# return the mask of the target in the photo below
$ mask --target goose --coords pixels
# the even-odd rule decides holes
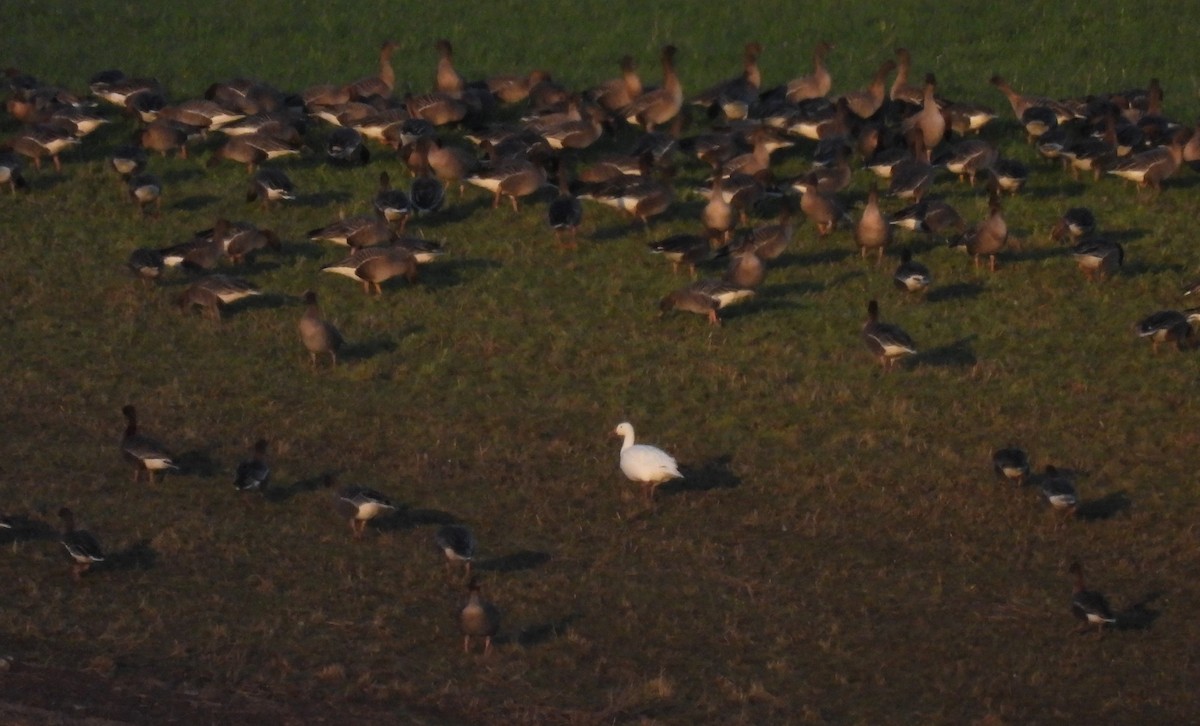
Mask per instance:
[[[1101,237],[1093,237],[1079,242],[1072,250],[1072,255],[1077,265],[1089,281],[1103,281],[1112,275],[1124,262],[1124,249],[1120,244]]]
[[[1071,601],[1071,612],[1082,623],[1077,632],[1083,633],[1088,631],[1092,626],[1096,627],[1098,635],[1102,637],[1105,625],[1112,625],[1117,622],[1117,618],[1112,612],[1105,596],[1100,592],[1086,589],[1083,568],[1079,561],[1075,561],[1070,565],[1069,572],[1074,578],[1074,583]]]
[[[980,104],[961,102],[951,102],[944,105],[943,109],[948,117],[950,129],[961,136],[973,132],[978,134],[989,123],[997,117],[996,113],[991,107]]]
[[[395,42],[385,41],[381,46],[379,54],[379,73],[350,83],[347,87],[348,94],[352,100],[364,100],[376,97],[387,98],[391,96],[396,80],[391,58],[394,52],[399,46]]]
[[[943,141],[949,125],[935,98],[936,77],[931,73],[926,75],[922,99],[921,110],[905,119],[900,126],[903,133],[913,135],[914,140],[919,134],[921,142],[920,147],[923,151],[925,162],[931,161],[933,149]]]
[[[745,233],[745,241],[753,246],[758,257],[765,261],[777,260],[786,250],[791,243],[795,230],[794,210],[791,202],[785,200],[776,222],[770,224],[757,226]]]
[[[1020,121],[1027,135],[1027,139],[1030,144],[1035,144],[1044,136],[1052,132],[1059,127],[1058,117],[1053,109],[1038,105],[1029,106],[1021,115]]]
[[[1070,171],[1073,179],[1078,179],[1079,171],[1092,171],[1094,181],[1098,181],[1105,170],[1112,167],[1117,161],[1118,155],[1117,140],[1114,121],[1115,111],[1105,119],[1105,128],[1099,137],[1091,136],[1077,140],[1064,146],[1059,154]]]
[[[130,99],[139,94],[148,94],[161,95],[164,89],[158,79],[129,77],[119,72],[110,77],[95,79],[89,85],[90,92],[98,98],[120,108],[127,108]]]
[[[900,102],[914,106],[921,106],[924,99],[924,91],[922,87],[910,84],[908,80],[912,62],[910,50],[902,47],[894,50],[896,58],[896,76],[890,88],[888,96],[890,100]]]
[[[991,143],[978,139],[972,139],[959,142],[953,146],[945,157],[939,159],[939,163],[950,172],[958,176],[960,182],[967,180],[973,188],[979,174],[990,169],[998,157],[997,151]]]
[[[556,242],[560,247],[564,246],[562,236],[564,232],[570,233],[570,241],[566,246],[573,248],[577,246],[576,238],[578,228],[582,221],[582,204],[570,191],[565,167],[560,165],[557,171],[558,195],[547,207],[547,221],[555,233]]]
[[[394,277],[403,276],[410,284],[417,280],[417,262],[415,257],[409,250],[394,246],[371,246],[356,248],[347,258],[322,266],[321,271],[342,275],[361,282],[365,293],[382,294],[381,284]]]
[[[806,100],[827,97],[832,87],[832,78],[825,65],[825,58],[835,48],[832,44],[823,41],[818,43],[813,52],[813,69],[811,73],[789,81],[786,85],[786,100],[793,103],[798,103]]]
[[[620,468],[624,475],[630,480],[639,484],[648,501],[653,502],[656,488],[664,482],[683,477],[679,470],[675,459],[664,451],[654,446],[643,444],[635,444],[635,435],[633,425],[628,422],[622,422],[614,429],[613,434],[623,438],[620,454]]]
[[[662,85],[657,89],[646,91],[633,100],[630,104],[620,111],[621,116],[629,123],[642,126],[648,131],[653,131],[656,126],[670,122],[682,109],[684,93],[675,68],[676,46],[667,45],[662,48],[660,57],[663,74]]]
[[[1149,339],[1152,345],[1152,353],[1157,354],[1159,344],[1173,342],[1180,351],[1185,350],[1192,333],[1192,324],[1200,320],[1200,308],[1193,308],[1184,311],[1166,310],[1158,311],[1147,316],[1136,324],[1135,331],[1139,337]]]
[[[1155,147],[1139,153],[1131,155],[1115,163],[1106,173],[1134,182],[1139,190],[1146,187],[1160,192],[1163,182],[1177,171],[1183,160],[1183,149],[1191,133],[1189,129],[1182,129],[1173,135],[1168,144]]]
[[[304,293],[303,299],[307,309],[299,321],[298,327],[302,343],[310,355],[311,366],[315,371],[317,364],[317,355],[324,353],[330,354],[331,366],[336,366],[338,353],[343,343],[342,335],[334,325],[322,317],[315,291],[309,290]]]
[[[172,121],[200,130],[214,131],[219,130],[224,126],[244,118],[245,114],[232,112],[211,101],[203,99],[190,99],[175,105],[161,108],[157,113],[157,118]]]
[[[102,547],[96,537],[87,530],[76,529],[74,515],[71,509],[62,506],[58,513],[63,522],[63,531],[61,542],[65,548],[72,562],[72,577],[77,581],[97,563],[104,562],[106,557]]]
[[[703,279],[667,294],[659,303],[660,317],[673,310],[695,313],[706,316],[711,325],[721,325],[721,320],[718,311],[725,307],[739,303],[754,296],[754,290],[741,287],[735,283],[722,279]]]
[[[126,427],[120,441],[120,450],[123,458],[134,467],[134,484],[138,484],[142,471],[146,472],[148,484],[153,485],[155,471],[180,470],[172,458],[157,441],[139,432],[136,409],[133,405],[126,405],[121,409],[126,422]]]
[[[933,281],[932,275],[926,266],[912,259],[912,253],[908,248],[901,250],[901,261],[894,272],[893,277],[894,284],[898,289],[908,292],[916,293],[923,295],[927,292]]]
[[[450,41],[446,39],[440,39],[435,42],[435,48],[439,57],[436,69],[434,87],[436,91],[454,96],[462,96],[466,83],[455,67],[453,61],[453,47]]]
[[[261,168],[256,173],[247,192],[246,202],[260,201],[265,210],[271,202],[288,201],[296,199],[293,182],[283,171],[271,168]]]
[[[60,154],[80,144],[80,140],[71,133],[59,127],[44,124],[40,124],[24,129],[11,142],[12,150],[33,160],[35,169],[40,170],[42,157],[49,155],[56,171],[61,172],[61,163]]]
[[[275,232],[269,229],[261,229],[252,223],[242,221],[234,222],[221,218],[216,221],[213,228],[199,234],[210,234],[220,245],[224,255],[235,264],[240,264],[260,250],[266,248],[276,251],[282,250],[282,244]]]
[[[222,320],[221,307],[249,297],[261,295],[261,291],[247,281],[240,278],[218,274],[201,277],[186,288],[176,301],[181,310],[186,313],[193,307],[200,307],[205,315],[218,322]]]
[[[131,252],[127,260],[126,266],[136,277],[148,283],[161,277],[165,265],[163,256],[159,251],[149,248],[137,248]]]
[[[723,182],[723,177],[719,169],[716,174],[708,201],[701,213],[701,221],[706,231],[711,238],[722,243],[727,242],[737,222],[737,218],[734,208],[724,197],[722,188]]]
[[[94,132],[104,125],[111,122],[107,119],[83,108],[67,106],[55,110],[47,120],[48,124],[65,129],[74,136],[81,139]]]
[[[211,234],[205,235],[201,234],[194,236],[185,242],[163,248],[157,251],[166,267],[182,267],[192,270],[211,270],[217,267],[223,254],[222,242]]]
[[[892,167],[888,191],[888,195],[901,199],[911,199],[918,202],[922,199],[932,184],[936,173],[936,167],[924,161],[910,156],[901,160]]]
[[[906,356],[915,355],[918,351],[911,337],[897,325],[880,322],[878,301],[870,300],[867,307],[867,319],[862,328],[862,338],[867,347],[877,358],[884,372],[890,372],[898,360]]]
[[[468,596],[458,613],[459,628],[463,636],[463,653],[470,653],[472,638],[482,638],[484,642],[483,656],[490,654],[493,637],[499,632],[501,621],[501,613],[495,604],[482,598],[480,584],[473,578],[468,587]]]
[[[1028,181],[1030,173],[1029,167],[1019,160],[1003,158],[996,158],[990,169],[989,189],[993,189],[997,192],[1007,192],[1014,195],[1020,191]]]
[[[775,151],[793,146],[794,142],[770,127],[763,126],[755,129],[745,139],[751,144],[751,151],[733,157],[721,165],[718,173],[727,176],[738,174],[754,175],[768,170],[770,166],[770,155]]]
[[[997,477],[1001,477],[1013,481],[1017,487],[1022,486],[1030,470],[1030,462],[1027,454],[1024,450],[1014,447],[1007,447],[996,450],[992,456],[993,469]]]
[[[892,227],[887,217],[878,206],[878,193],[876,187],[873,183],[869,190],[867,202],[862,214],[855,227],[855,240],[860,250],[860,255],[865,261],[868,250],[875,249],[877,256],[877,265],[881,263],[885,249],[892,242]]]
[[[812,221],[817,228],[819,237],[824,237],[834,231],[840,223],[850,221],[842,206],[833,196],[821,193],[812,186],[801,182],[793,183],[793,188],[801,193],[800,202],[800,208],[808,220]]]
[[[143,171],[147,163],[147,158],[144,150],[140,145],[120,145],[108,156],[108,166],[116,173],[122,181],[126,181],[134,175]]]
[[[8,185],[10,192],[15,194],[18,190],[28,190],[28,185],[21,172],[22,165],[18,157],[11,153],[4,152],[0,154],[0,185]]]
[[[396,233],[382,214],[374,215],[357,215],[339,220],[323,227],[310,230],[305,234],[309,240],[330,242],[334,244],[358,248],[388,244],[395,238]]]
[[[188,159],[187,144],[191,137],[189,131],[177,123],[164,119],[152,121],[135,134],[134,141],[143,149],[157,152],[165,158],[169,152],[176,152],[181,159]]]
[[[573,187],[579,199],[595,201],[629,214],[639,220],[648,228],[650,219],[666,211],[673,204],[675,192],[672,185],[652,177],[651,170],[653,159],[649,152],[639,158],[639,174],[630,173],[620,174],[605,181],[589,182],[582,181],[583,171]],[[670,169],[663,173],[669,177]]]
[[[255,442],[249,458],[239,463],[235,472],[234,487],[237,491],[250,492],[265,492],[268,486],[271,471],[267,458],[268,441],[260,438]]]
[[[830,165],[816,167],[802,175],[799,181],[807,185],[813,186],[819,191],[826,194],[834,194],[848,188],[852,180],[852,170],[847,159],[845,149],[839,146],[835,152],[835,161]]]
[[[692,98],[691,103],[698,106],[722,111],[727,119],[738,120],[745,118],[750,105],[757,101],[761,82],[761,72],[758,65],[758,61],[763,49],[761,44],[755,41],[746,44],[744,48],[742,74],[709,87]]]
[[[426,137],[416,143],[424,152],[426,163],[436,178],[446,184],[457,184],[461,199],[465,188],[464,180],[478,170],[479,163],[475,156],[465,149],[455,146],[445,145],[438,138]]]
[[[405,99],[405,107],[411,117],[424,120],[435,126],[442,126],[457,123],[465,119],[470,110],[469,106],[462,100],[446,93],[431,93],[416,95],[409,94]]]
[[[502,198],[506,196],[510,199],[514,211],[519,212],[518,198],[531,195],[540,190],[547,182],[545,169],[536,160],[519,158],[498,162],[488,169],[479,171],[465,178],[465,182],[492,192],[494,196],[492,207],[497,209]]]
[[[272,137],[299,146],[307,126],[306,120],[290,111],[274,111],[270,112],[257,113],[225,126],[221,129],[222,133],[228,136],[251,135],[257,134]]]
[[[391,244],[392,247],[406,251],[413,256],[417,264],[427,264],[441,257],[446,253],[446,249],[441,243],[421,237],[405,236],[396,238]]]
[[[401,190],[392,188],[390,176],[387,171],[381,171],[379,175],[379,187],[373,200],[373,205],[377,214],[383,218],[389,227],[399,225],[398,231],[402,234],[413,211],[413,204],[408,194]]]
[[[728,247],[716,249],[712,246],[709,237],[690,233],[681,233],[647,243],[648,247],[652,253],[660,254],[672,263],[672,271],[677,275],[680,265],[688,265],[694,277],[697,265],[715,258],[718,254],[719,250],[727,253]]]
[[[996,255],[1006,248],[1008,236],[1007,226],[1002,214],[999,197],[992,194],[989,203],[989,216],[969,229],[952,242],[950,246],[962,246],[974,259],[975,268],[979,268],[980,258],[986,255],[989,259],[989,271],[996,272]]]
[[[634,100],[643,93],[643,86],[636,69],[636,64],[632,56],[624,55],[617,61],[621,71],[621,76],[603,82],[587,91],[586,97],[598,104],[610,114],[616,114],[622,109],[629,106]]]
[[[1076,488],[1069,478],[1061,473],[1053,465],[1046,465],[1040,484],[1040,489],[1042,496],[1054,511],[1064,517],[1068,517],[1075,513],[1078,502]]]
[[[378,517],[391,514],[397,511],[397,506],[385,495],[373,489],[360,486],[345,486],[337,489],[333,494],[333,508],[338,515],[348,520],[355,540],[362,540],[368,521]],[[324,477],[324,487],[332,489],[336,486],[336,478],[331,474]]]
[[[849,110],[860,119],[868,119],[875,115],[881,108],[885,99],[885,84],[887,75],[895,69],[896,65],[895,60],[889,59],[882,63],[866,88],[851,92],[843,95]]]
[[[525,75],[499,75],[490,77],[484,82],[487,88],[497,101],[507,104],[516,104],[529,98],[531,90],[544,81],[549,81],[551,77],[549,72],[540,69],[536,69]]]
[[[162,184],[159,178],[155,175],[147,173],[141,173],[130,178],[127,183],[127,189],[129,197],[140,213],[144,216],[149,205],[155,205],[155,217],[161,212],[161,204]]]
[[[1015,117],[1020,121],[1028,109],[1032,107],[1044,107],[1049,109],[1054,113],[1057,123],[1065,123],[1075,117],[1074,111],[1064,104],[1046,97],[1030,96],[1023,95],[1014,91],[1009,83],[1001,75],[994,75],[990,80],[991,85],[997,87],[1005,96],[1009,102]]]
[[[1095,215],[1088,207],[1073,207],[1066,210],[1052,228],[1050,237],[1052,241],[1078,240],[1089,236],[1095,231],[1097,224]]]
[[[339,127],[332,132],[326,140],[325,147],[326,156],[334,163],[343,164],[367,164],[370,159],[370,151],[365,141],[364,134],[354,127]]]
[[[457,563],[462,563],[465,569],[465,575],[468,579],[471,575],[472,563],[476,553],[477,546],[476,537],[470,528],[459,524],[448,524],[439,527],[434,536],[435,545],[444,554],[448,571]]]
[[[247,173],[254,173],[257,166],[265,161],[293,154],[298,154],[299,150],[296,146],[264,134],[250,134],[228,137],[224,143],[214,151],[207,164],[210,168],[216,166],[223,159],[246,165]]]
[[[442,206],[445,200],[445,187],[443,183],[431,174],[428,165],[416,175],[411,185],[409,194],[413,209],[414,215],[428,214],[438,211]]]

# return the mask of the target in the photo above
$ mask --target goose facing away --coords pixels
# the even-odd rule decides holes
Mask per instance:
[[[994,451],[992,458],[993,470],[997,476],[1013,481],[1017,487],[1022,485],[1030,470],[1030,464],[1028,455],[1024,450],[1014,447],[1007,447]]]
[[[1192,324],[1200,320],[1200,308],[1192,308],[1184,311],[1168,310],[1158,311],[1147,316],[1136,324],[1135,329],[1138,336],[1149,339],[1152,345],[1152,352],[1156,354],[1160,343],[1174,343],[1180,352],[1187,346],[1192,333]]]
[[[241,462],[238,466],[235,473],[234,486],[237,491],[245,491],[263,492],[267,489],[271,472],[267,456],[268,443],[266,439],[258,439],[253,446],[250,458]]]
[[[355,540],[361,540],[368,522],[380,516],[393,513],[398,509],[388,497],[377,491],[366,487],[356,486],[346,486],[336,490],[333,495],[333,507],[336,513],[348,520]],[[333,488],[337,482],[331,474],[325,477],[324,483],[327,488]]]
[[[200,307],[207,316],[218,322],[222,319],[221,307],[249,297],[261,295],[261,291],[243,279],[227,275],[213,274],[195,281],[176,299],[181,311],[187,313],[191,307]]]
[[[1086,589],[1082,564],[1074,560],[1069,569],[1069,573],[1074,577],[1074,583],[1071,601],[1071,610],[1073,615],[1083,623],[1077,631],[1084,634],[1095,625],[1098,635],[1102,635],[1105,626],[1115,624],[1117,619],[1112,612],[1105,596],[1100,592]]]
[[[318,355],[326,353],[330,355],[331,366],[336,366],[337,354],[343,343],[343,339],[337,328],[330,322],[324,319],[319,309],[316,292],[309,290],[304,295],[304,301],[307,307],[298,324],[301,340],[309,354],[312,368],[316,369]]]
[[[664,451],[654,446],[635,443],[634,427],[628,422],[621,422],[612,433],[623,438],[620,454],[620,469],[628,479],[639,484],[647,501],[653,502],[655,490],[662,483],[678,478],[683,478],[675,459]]]
[[[96,538],[86,530],[76,529],[73,511],[66,507],[62,507],[58,513],[63,522],[63,532],[61,540],[72,562],[73,568],[72,573],[75,580],[80,580],[84,574],[96,563],[103,562],[106,558],[102,547]]]
[[[122,457],[134,467],[134,484],[138,483],[142,471],[146,471],[148,484],[154,484],[154,472],[180,469],[173,463],[172,458],[158,442],[139,431],[136,410],[133,405],[127,405],[122,408],[122,413],[126,421],[126,427],[120,442]]]
[[[1047,465],[1041,478],[1040,489],[1043,497],[1054,511],[1064,517],[1070,517],[1075,513],[1078,503],[1078,497],[1076,489],[1070,478],[1062,474],[1053,465]]]
[[[453,568],[456,563],[462,563],[465,570],[465,576],[469,578],[471,574],[472,563],[477,549],[477,542],[474,534],[471,529],[463,525],[455,524],[449,524],[441,527],[435,532],[435,545],[445,555],[447,571]]]
[[[891,371],[896,362],[901,358],[918,353],[917,348],[911,337],[903,329],[896,325],[879,321],[879,307],[877,301],[870,300],[867,309],[867,318],[862,330],[862,338],[867,347],[877,359],[885,372]]]
[[[922,263],[913,260],[911,251],[906,248],[901,251],[901,261],[893,275],[894,284],[898,289],[908,292],[924,295],[928,290],[933,280],[932,276],[928,268]]]
[[[468,596],[458,614],[459,627],[463,637],[463,653],[470,653],[472,638],[482,638],[484,642],[483,655],[488,655],[491,650],[493,637],[500,631],[501,614],[496,605],[482,597],[478,580],[472,579],[468,587]]]

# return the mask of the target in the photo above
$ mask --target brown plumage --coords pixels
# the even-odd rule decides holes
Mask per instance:
[[[309,290],[304,295],[304,301],[307,307],[299,322],[298,327],[302,342],[309,354],[312,368],[316,369],[318,355],[326,353],[330,356],[331,366],[336,366],[337,354],[343,343],[343,339],[337,328],[331,323],[323,318],[318,304],[316,292]]]

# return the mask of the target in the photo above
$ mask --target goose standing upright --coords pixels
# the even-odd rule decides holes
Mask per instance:
[[[331,366],[336,366],[337,354],[343,343],[343,339],[337,328],[331,323],[323,318],[317,302],[317,292],[309,290],[304,295],[304,301],[307,307],[298,324],[301,340],[309,354],[312,368],[316,370],[318,354],[328,353],[331,360]]]
[[[786,100],[792,103],[798,103],[802,101],[826,97],[832,88],[832,80],[831,75],[825,65],[825,58],[834,47],[832,44],[823,41],[818,43],[813,52],[813,69],[811,73],[789,81],[786,85]]]
[[[487,655],[491,652],[492,640],[500,629],[501,614],[498,608],[491,602],[482,598],[480,584],[473,578],[468,587],[468,596],[458,614],[459,629],[463,636],[463,653],[470,653],[472,638],[483,638],[484,642],[483,654]]]
[[[881,263],[886,247],[892,242],[892,227],[887,217],[880,208],[878,202],[878,192],[876,187],[873,183],[869,191],[867,202],[862,215],[855,227],[855,240],[860,250],[860,256],[865,260],[868,250],[875,249],[877,256],[877,265]]]
[[[177,465],[173,463],[172,458],[157,441],[139,432],[136,409],[133,405],[127,405],[122,408],[122,413],[126,421],[126,426],[120,442],[122,457],[134,467],[134,485],[138,483],[142,471],[146,471],[148,484],[154,484],[154,471],[179,470]]]
[[[269,481],[270,473],[270,466],[267,460],[267,451],[268,443],[266,439],[258,439],[254,445],[250,458],[240,463],[236,470],[234,484],[235,489],[239,491],[255,491],[262,492],[266,491]]]
[[[633,426],[628,422],[622,422],[614,429],[613,434],[624,438],[620,454],[620,468],[627,478],[639,484],[648,502],[653,502],[656,488],[663,483],[678,478],[683,478],[675,459],[664,451],[654,446],[643,444],[635,444],[635,435]]]
[[[63,522],[63,532],[61,541],[73,563],[73,568],[72,572],[74,579],[78,581],[95,564],[106,560],[103,549],[97,539],[88,531],[75,528],[74,514],[68,507],[62,507],[58,513]]]
[[[879,321],[879,307],[877,301],[870,300],[867,309],[867,319],[862,329],[862,338],[867,347],[878,360],[885,373],[891,371],[897,361],[904,357],[918,352],[915,344],[912,339],[903,329],[896,325]]]
[[[676,46],[666,44],[661,51],[661,60],[663,72],[663,81],[661,87],[643,93],[621,111],[621,115],[630,123],[643,126],[647,132],[652,132],[656,126],[669,122],[681,111],[684,97],[682,86],[675,69]]]

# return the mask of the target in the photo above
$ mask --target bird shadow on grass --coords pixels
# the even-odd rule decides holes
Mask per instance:
[[[174,462],[180,469],[182,474],[189,476],[195,476],[203,478],[210,478],[219,474],[219,467],[208,452],[203,450],[194,450],[182,453],[174,458]]]
[[[765,285],[758,290],[755,301],[769,298],[773,300],[778,297],[783,296],[816,294],[825,292],[827,287],[824,283],[804,282],[794,282],[783,284]]]
[[[1093,521],[1106,520],[1128,511],[1133,503],[1124,491],[1116,491],[1098,499],[1085,501],[1079,504],[1076,509],[1076,518],[1086,521]]]
[[[535,569],[550,561],[551,557],[550,553],[530,550],[522,550],[512,553],[487,559],[476,564],[475,569],[482,572],[508,573]]]
[[[1161,611],[1151,609],[1149,605],[1163,595],[1161,592],[1151,592],[1127,608],[1115,614],[1116,622],[1113,626],[1118,630],[1149,630],[1161,614]]]
[[[120,551],[108,553],[105,562],[107,569],[118,571],[149,570],[155,566],[159,554],[151,547],[149,539],[142,539]]]
[[[818,265],[838,264],[844,262],[853,254],[849,249],[826,249],[814,252],[792,254],[786,256],[786,266],[794,265],[805,268]],[[833,287],[852,277],[858,277],[866,275],[866,271],[856,271],[854,272],[844,273],[833,283],[828,286]]]
[[[198,211],[211,206],[220,201],[219,197],[209,194],[195,194],[182,198],[170,205],[170,209],[175,209],[187,211]]]
[[[170,185],[187,182],[203,177],[205,173],[194,167],[183,167],[179,168],[173,168],[165,171],[160,175],[164,184]],[[213,197],[214,201],[217,198]]]
[[[272,293],[267,293],[242,300],[231,306],[225,306],[222,312],[223,319],[228,320],[244,314],[250,314],[258,310],[274,310],[290,304],[290,299],[283,295]]]
[[[297,195],[297,198],[290,203],[294,206],[309,208],[320,208],[338,204],[345,204],[351,202],[353,197],[349,192],[338,190],[323,190],[323,191],[306,194]]]
[[[514,644],[524,647],[531,647],[542,645],[565,635],[573,623],[581,617],[578,613],[573,613],[562,618],[555,620],[523,626],[513,632],[500,635],[494,639],[498,645]]]
[[[652,232],[636,221],[631,225],[628,221],[594,229],[588,236],[588,239],[594,242],[606,242],[630,236],[637,236],[646,243],[654,239]]]
[[[264,500],[268,502],[278,504],[286,502],[298,495],[316,491],[324,488],[326,479],[330,476],[334,476],[337,472],[325,472],[315,476],[298,480],[289,485],[280,487],[270,485],[262,494]]]
[[[733,489],[742,485],[742,479],[732,469],[733,454],[723,454],[696,465],[683,465],[679,467],[683,478],[670,481],[658,487],[658,492],[665,496],[669,496],[691,492],[700,492],[718,489]]]
[[[970,344],[977,336],[971,335],[948,344],[920,352],[911,362],[911,366],[958,367],[966,367],[973,366],[978,362]]]
[[[481,197],[457,199],[451,204],[444,205],[442,209],[436,212],[423,215],[420,219],[420,225],[422,229],[436,229],[443,226],[453,225],[464,221],[477,212],[481,212],[491,207],[488,199]]]
[[[379,523],[381,529],[390,531],[409,530],[424,526],[439,526],[451,524],[457,524],[461,521],[453,514],[442,510],[421,508],[402,507],[394,516],[387,518]]]
[[[284,243],[281,254],[289,258],[301,258],[307,260],[318,260],[324,258],[327,247],[321,245],[311,241],[301,240],[302,241],[288,242]]]
[[[969,282],[961,282],[935,287],[926,294],[926,300],[931,303],[974,299],[983,293],[987,288],[984,284]]]
[[[495,260],[479,258],[455,259],[435,262],[424,267],[421,271],[421,284],[427,287],[440,289],[456,287],[472,281],[476,279],[485,272],[500,268],[502,264]]]
[[[1185,266],[1177,263],[1152,263],[1141,260],[1133,260],[1122,265],[1121,270],[1117,274],[1121,276],[1136,276],[1146,274],[1155,274],[1164,273],[1183,274],[1189,269]]]
[[[394,339],[385,337],[376,337],[345,344],[338,354],[339,361],[366,361],[382,353],[392,353],[399,347]]]
[[[59,534],[51,525],[44,521],[18,515],[9,517],[8,522],[11,528],[0,529],[0,546],[15,545],[21,542],[34,541],[53,541],[59,538]]]

